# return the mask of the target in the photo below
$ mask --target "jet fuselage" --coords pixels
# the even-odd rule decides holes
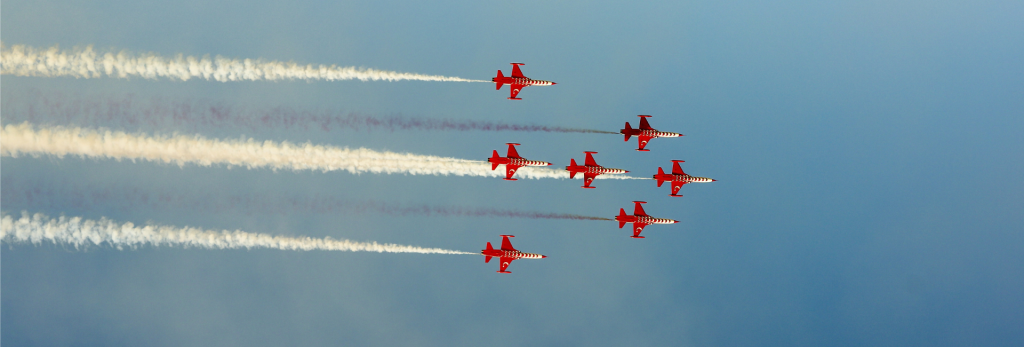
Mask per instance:
[[[548,86],[558,84],[550,81],[541,80],[537,80],[526,77],[524,77],[498,76],[500,77],[493,77],[491,82],[498,84],[499,89],[501,85],[507,84],[511,85],[534,86]]]
[[[646,225],[655,224],[674,224],[679,222],[675,220],[660,218],[656,218],[649,216],[626,215],[624,216],[616,216],[614,220],[623,223],[641,223]]]
[[[700,183],[706,183],[716,181],[716,180],[705,177],[701,177],[691,176],[687,174],[656,174],[652,177],[660,182],[666,181],[673,182]]]

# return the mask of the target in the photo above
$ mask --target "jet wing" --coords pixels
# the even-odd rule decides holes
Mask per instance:
[[[517,96],[521,90],[521,89],[525,87],[525,85],[521,84],[511,84],[510,87],[510,99],[517,99]]]
[[[642,135],[638,135],[638,146],[639,144],[638,150],[644,151],[645,146],[646,146],[653,137],[649,136]]]
[[[597,152],[585,152],[586,156],[585,163],[586,166],[599,166],[593,158],[592,155],[593,154]]]
[[[501,250],[510,251],[516,251],[516,250],[512,245],[509,239],[510,236],[504,235],[502,235],[503,239],[502,241]]]
[[[641,223],[633,223],[633,238],[644,238],[639,235],[647,224]]]
[[[517,172],[517,170],[522,166],[507,164],[506,166],[506,180],[516,180],[511,177]]]
[[[639,129],[646,130],[653,130],[649,124],[646,118],[648,116],[644,116],[640,118],[642,119],[641,120],[639,125]]]
[[[515,258],[505,257],[501,257],[500,260],[500,268],[499,272],[502,273],[511,273],[507,271],[506,270],[508,266],[509,266],[511,262],[515,260]]]
[[[681,187],[690,182],[680,181],[672,181],[671,191],[671,195],[677,195],[678,191],[682,188]]]
[[[521,158],[521,156],[520,156],[515,148],[515,144],[509,144],[509,145],[506,158]]]
[[[590,188],[590,186],[593,181],[598,174],[592,173],[584,173],[584,187]]]
[[[673,169],[672,173],[676,175],[686,175],[685,173],[681,168],[679,164],[679,161],[674,161],[673,164]]]
[[[635,205],[634,216],[647,216],[647,215],[642,207],[641,202],[635,202]]]
[[[520,69],[519,66],[524,64],[516,63],[512,63],[513,67],[512,74],[511,72],[511,77],[520,78],[525,78]]]

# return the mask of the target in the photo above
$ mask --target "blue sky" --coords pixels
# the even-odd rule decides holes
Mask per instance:
[[[33,92],[75,99],[133,98],[163,102],[211,102],[255,109],[277,107],[596,128],[615,131],[638,114],[651,114],[654,128],[686,134],[683,138],[654,140],[646,153],[612,135],[493,132],[450,132],[200,128],[203,136],[308,142],[482,160],[506,142],[519,142],[522,156],[561,165],[596,150],[598,163],[644,176],[681,158],[688,173],[719,179],[716,183],[687,185],[676,199],[650,181],[596,181],[597,189],[579,189],[580,181],[534,180],[276,171],[72,158],[2,157],[2,201],[5,213],[29,212],[276,234],[342,238],[475,251],[509,233],[520,250],[549,255],[549,259],[515,261],[508,276],[474,256],[162,248],[77,250],[59,245],[5,244],[1,253],[3,345],[469,345],[482,343],[564,345],[1021,345],[1024,320],[1024,213],[1024,141],[1024,86],[1023,3],[1010,1],[680,2],[637,4],[578,2],[516,2],[478,3],[187,1],[156,4],[130,1],[5,1],[0,24],[4,45],[114,48],[139,52],[269,59],[485,79],[517,60],[527,76],[557,82],[558,86],[526,88],[516,102],[484,83],[404,82],[240,82],[2,77],[3,124],[23,120]],[[648,200],[647,213],[682,223],[648,227],[639,241],[611,222],[328,213],[282,207],[281,213],[254,213],[243,207],[214,212],[178,205],[153,207],[110,198],[82,205],[56,195],[19,199],[32,190],[172,194],[187,199],[260,198],[272,207],[291,197],[326,196],[341,200],[495,208],[611,216],[634,200]],[[183,130],[140,127],[121,129],[163,134]]]

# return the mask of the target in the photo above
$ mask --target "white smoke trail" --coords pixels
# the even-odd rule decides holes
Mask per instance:
[[[17,76],[95,78],[106,76],[121,78],[139,77],[149,79],[168,78],[184,81],[194,78],[224,82],[233,81],[323,80],[330,81],[358,79],[362,81],[375,80],[393,81],[406,80],[459,82],[490,82],[486,81],[434,75],[428,75],[352,67],[341,67],[334,65],[299,65],[293,62],[267,61],[259,59],[231,59],[219,56],[214,58],[177,55],[172,58],[166,58],[153,53],[134,54],[124,51],[116,52],[96,52],[90,45],[83,49],[60,50],[58,46],[42,49],[16,44],[9,49],[0,42],[0,72]]]
[[[196,135],[152,136],[111,131],[99,131],[74,127],[70,128],[56,127],[36,130],[28,122],[15,125],[5,125],[0,132],[0,156],[18,157],[21,153],[34,156],[49,155],[58,157],[75,156],[121,160],[144,160],[182,165],[189,164],[208,166],[215,164],[246,167],[250,169],[265,168],[275,169],[334,171],[343,170],[354,174],[365,173],[504,177],[504,170],[492,170],[489,162],[414,154],[377,151],[363,148],[351,149],[320,145],[267,141],[259,142],[252,139],[230,140],[209,139]],[[565,170],[524,167],[517,172],[517,177],[533,179],[550,178],[569,178]],[[617,175],[603,175],[598,178],[638,179],[634,177]]]
[[[11,243],[29,242],[37,244],[47,241],[57,244],[71,244],[77,249],[90,246],[102,246],[106,245],[119,249],[147,246],[179,246],[212,249],[241,249],[264,248],[286,250],[362,251],[369,252],[443,254],[478,254],[469,252],[391,244],[382,244],[375,242],[361,242],[323,238],[277,236],[239,231],[217,231],[188,227],[181,228],[168,226],[137,226],[132,223],[118,223],[102,217],[99,221],[90,220],[79,217],[65,217],[53,218],[38,213],[31,216],[23,210],[21,218],[15,219],[5,213],[0,221],[0,241]]]

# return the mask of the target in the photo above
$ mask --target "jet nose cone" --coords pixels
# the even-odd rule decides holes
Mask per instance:
[[[679,223],[679,221],[675,220],[673,220],[673,224]]]
[[[558,83],[552,82],[550,83],[553,85],[557,84]]]
[[[543,258],[547,258],[547,256],[545,255],[540,256]]]
[[[718,180],[713,179],[710,181],[714,182]]]

